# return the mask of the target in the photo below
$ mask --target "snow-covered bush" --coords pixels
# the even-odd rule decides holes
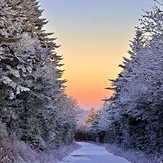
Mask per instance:
[[[76,128],[76,115],[79,109],[79,107],[76,101],[72,97],[68,97],[67,95],[63,93],[58,93],[60,94],[55,95],[53,100],[51,106],[49,104],[48,112],[44,114],[44,118],[46,119],[46,128],[48,132],[47,133],[46,138],[50,147],[56,146],[57,147],[61,146],[62,145],[67,145],[71,144],[74,140],[74,136]]]
[[[0,162],[3,163],[53,163],[51,162],[55,163],[62,159],[71,152],[80,147],[80,146],[74,143],[73,143],[70,145],[63,146],[57,149],[47,149],[47,151],[39,151],[31,148],[31,146],[21,141],[13,139],[11,140],[8,136],[5,126],[3,123],[0,123]]]
[[[13,148],[12,149],[11,141],[9,140],[5,126],[5,125],[0,122],[0,159],[1,163],[13,163],[14,159],[15,160]]]

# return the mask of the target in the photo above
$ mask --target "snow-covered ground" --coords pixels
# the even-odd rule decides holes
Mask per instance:
[[[139,150],[133,149],[129,149],[123,148],[125,147],[119,144],[112,144],[104,143],[106,144],[100,143],[97,144],[106,148],[106,149],[109,153],[113,153],[114,155],[122,157],[128,160],[132,163],[163,163],[163,152],[162,154],[160,153],[146,153],[144,150],[144,152]]]
[[[130,163],[129,161],[125,160],[126,159],[114,155],[108,152],[105,148],[94,144],[83,142],[79,142],[77,143],[83,147],[75,151],[58,163],[63,163],[67,162],[72,163],[104,163]]]

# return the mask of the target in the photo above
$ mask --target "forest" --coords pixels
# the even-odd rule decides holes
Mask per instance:
[[[49,37],[53,34],[46,32],[43,28],[48,21],[41,17],[43,10],[40,9],[39,3],[35,0],[0,0],[0,159],[1,163],[18,163],[22,161],[30,162],[27,158],[31,157],[31,159],[38,158],[38,153],[45,154],[52,150],[58,149],[65,146],[73,144],[75,138],[78,133],[82,133],[85,137],[77,139],[84,141],[88,138],[93,141],[112,144],[120,144],[127,149],[135,149],[151,153],[163,153],[163,53],[163,12],[159,7],[155,6],[152,11],[146,11],[140,20],[140,25],[136,29],[136,33],[134,38],[130,43],[129,58],[124,57],[123,62],[119,65],[122,69],[117,78],[110,80],[112,86],[105,89],[113,90],[113,95],[109,98],[105,99],[102,107],[95,115],[94,111],[88,118],[86,126],[77,126],[77,122],[76,117],[81,109],[76,100],[65,93],[65,86],[66,80],[61,78],[64,71],[61,63],[63,56],[58,55],[55,50],[61,46],[55,44],[56,38]],[[32,158],[30,151],[34,153]]]

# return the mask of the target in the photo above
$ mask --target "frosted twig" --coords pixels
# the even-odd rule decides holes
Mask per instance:
[[[156,2],[162,6],[163,6],[163,4],[157,1],[157,0],[153,0]]]

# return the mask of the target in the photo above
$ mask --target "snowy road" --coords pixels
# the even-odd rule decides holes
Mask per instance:
[[[89,143],[81,142],[79,142],[77,143],[83,147],[76,151],[72,153],[71,154],[71,155],[65,158],[61,161],[58,163],[130,163],[129,161],[125,160],[126,159],[114,155],[110,153],[103,147]]]

